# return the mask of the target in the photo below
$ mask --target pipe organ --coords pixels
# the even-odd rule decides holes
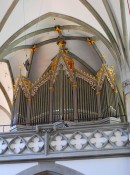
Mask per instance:
[[[21,75],[17,80],[14,86],[14,108],[12,114],[12,125],[21,124],[19,125],[26,124],[34,125],[51,123],[59,121],[83,122],[86,121],[95,121],[103,119],[109,117],[119,117],[125,115],[125,110],[122,104],[122,101],[118,92],[117,94],[117,88],[115,82],[115,75],[113,67],[108,68],[107,64],[103,64],[100,70],[98,71],[96,76],[91,75],[86,72],[81,71],[76,69],[74,65],[74,61],[65,50],[61,50],[54,59],[53,59],[49,70],[46,71],[38,80],[38,81],[32,84],[29,79],[24,77]]]
[[[77,93],[78,99],[77,97],[78,109],[78,121],[86,121],[97,120],[98,118],[97,101],[97,99],[95,91],[89,84],[89,83],[84,80],[80,78],[77,78]]]
[[[70,81],[69,77],[63,69],[62,65],[61,67],[60,65],[60,69],[56,78],[55,85],[54,83],[53,100],[53,104],[52,102],[53,110],[53,119],[52,121],[54,122],[62,120],[68,120],[72,121],[74,120],[73,113],[73,92],[72,85]]]
[[[110,86],[109,81],[108,83],[107,79],[105,79],[103,85],[103,87],[101,93],[101,109],[102,117],[107,116],[105,117],[112,116],[118,115],[115,113],[117,113],[116,104],[116,96],[115,92],[113,92],[112,88]]]
[[[19,89],[19,92],[15,101],[15,104],[13,110],[14,117],[14,123],[26,123],[27,109],[26,98],[23,91],[22,90],[21,86]],[[15,121],[16,120],[17,118],[17,121]]]
[[[34,125],[44,123],[49,123],[49,93],[50,81],[45,82],[43,85],[41,85],[37,91],[37,92],[31,99],[31,103],[30,118],[30,122],[33,126],[34,123]]]

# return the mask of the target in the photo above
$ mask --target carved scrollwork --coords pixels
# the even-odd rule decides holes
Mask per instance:
[[[51,79],[51,72],[52,71],[48,72],[45,74],[43,74],[41,78],[31,87],[30,91],[30,95],[33,96],[34,96],[40,87],[44,84]]]
[[[111,86],[112,89],[115,90],[116,90],[115,87],[115,77],[114,68],[112,65],[109,69],[108,66],[105,64],[103,64],[101,69],[98,71],[96,77],[97,75],[97,87],[100,91],[102,88],[102,87],[105,77],[106,77]]]
[[[19,78],[19,79],[16,80],[14,87],[14,98],[15,100],[18,93],[20,86],[26,98],[30,98],[30,92],[31,84],[30,80],[29,80],[21,75]]]
[[[95,77],[85,72],[76,70],[76,77],[80,78],[84,80],[88,83],[89,83],[93,90],[94,89],[95,90],[97,85],[97,81],[96,81]]]
[[[91,88],[95,90],[98,89],[99,92],[102,88],[105,77],[106,77],[111,86],[112,89],[115,90],[115,76],[114,69],[111,65],[110,69],[106,64],[103,64],[102,67],[97,73],[96,77],[86,72],[81,71],[74,69],[74,63],[73,59],[66,54],[64,53],[61,54],[58,54],[53,60],[49,71],[43,74],[41,78],[33,85],[32,84],[28,79],[22,76],[19,77],[14,86],[14,98],[15,100],[19,90],[19,86],[23,90],[25,97],[30,99],[30,97],[35,95],[40,87],[48,81],[51,81],[53,85],[54,84],[61,65],[63,66],[63,69],[69,77],[69,78],[73,85],[74,81],[74,74],[76,74],[76,77],[80,78],[87,82],[91,87]]]
[[[53,85],[56,79],[56,77],[60,68],[60,65],[64,66],[63,67],[63,69],[68,76],[69,76],[71,81],[73,82],[74,80],[73,74],[72,73],[74,65],[73,59],[69,57],[68,57],[64,54],[61,55],[63,56],[58,59],[57,60],[57,56],[54,61],[53,59],[52,66],[53,71],[54,69],[52,79],[53,83]]]

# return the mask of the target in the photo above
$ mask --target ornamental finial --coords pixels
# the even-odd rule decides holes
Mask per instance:
[[[87,41],[88,45],[93,45],[95,41],[91,38],[87,38]]]
[[[104,54],[101,55],[103,59],[106,59],[106,55]]]
[[[21,76],[22,66],[23,65],[19,65],[18,67],[19,71],[19,76]]]
[[[61,30],[59,25],[58,25],[56,26],[55,27],[55,31],[59,33],[61,33],[63,31]]]
[[[36,45],[33,45],[31,49],[34,53],[37,49]]]

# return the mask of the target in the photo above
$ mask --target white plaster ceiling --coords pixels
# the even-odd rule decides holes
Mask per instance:
[[[56,43],[52,43],[48,44],[44,46],[43,46],[36,51],[33,58],[31,71],[30,72],[30,78],[32,82],[38,79],[43,73],[47,68],[51,62],[51,59],[55,57],[58,52],[58,45],[57,47]],[[51,47],[51,52],[50,50]]]
[[[3,129],[2,125],[10,125],[10,117],[9,116],[10,114],[2,108],[0,110],[0,133],[1,131],[2,133],[4,128],[4,132],[8,132],[10,131],[10,126],[5,126]]]
[[[16,39],[20,38],[20,37],[25,35],[26,34],[30,33],[31,32],[35,32],[37,30],[48,28],[54,27],[54,26],[58,25],[62,26],[69,25],[74,25],[79,26],[79,25],[75,23],[61,18],[55,17],[48,17],[42,20],[41,19],[41,18],[38,19],[38,23],[37,23],[28,29],[17,37]]]
[[[4,62],[0,62],[0,108],[6,109],[5,110],[9,113],[11,113],[10,108],[12,104],[13,98],[13,89],[11,76],[8,64]]]
[[[100,51],[101,50],[103,51],[101,53],[103,54],[104,58],[103,58],[107,63],[109,67],[114,66],[114,70],[116,74],[116,76],[119,80],[120,76],[120,68],[118,62],[118,61],[119,60],[115,59],[114,58],[107,47],[100,41],[98,41],[97,40],[96,45]]]
[[[13,90],[11,77],[9,68],[7,64],[8,63],[0,62],[0,75],[3,75],[1,76],[0,77],[0,82],[3,86],[5,90],[8,94],[9,97],[12,102],[13,98]]]
[[[104,5],[102,0],[98,0],[98,3],[95,3],[95,0],[87,0],[93,7],[98,13],[104,21],[107,21],[107,25],[111,31],[114,36],[115,36],[114,30],[111,23],[110,19]],[[119,4],[118,2],[117,4]]]
[[[14,80],[16,80],[16,77],[17,79],[20,73],[19,66],[22,66],[22,68],[21,72],[23,76],[26,76],[26,70],[23,64],[29,57],[30,59],[31,50],[27,49],[24,49],[20,50],[16,52],[14,52],[10,54],[6,57],[4,58],[9,61],[11,68]]]
[[[127,26],[128,36],[128,40],[129,44],[128,42],[129,46],[129,51],[130,49],[130,0],[128,0],[129,6],[129,8],[127,3],[125,3],[125,10],[126,14],[125,12],[126,16]]]
[[[0,52],[0,60],[7,60],[8,62],[3,64],[0,68],[0,82],[7,93],[5,98],[7,102],[7,95],[11,102],[13,97],[12,82],[14,80],[18,77],[19,71],[18,66],[23,64],[31,55],[31,51],[30,49],[34,44],[38,44],[44,41],[50,40],[50,43],[49,43],[38,48],[33,57],[32,67],[30,73],[31,80],[34,81],[43,73],[50,63],[52,58],[58,53],[58,48],[55,42],[51,43],[52,39],[58,37],[54,27],[57,25],[63,26],[62,34],[67,37],[93,37],[95,41],[95,45],[93,46],[88,45],[86,41],[82,41],[78,39],[67,40],[66,46],[69,50],[71,52],[86,63],[91,68],[96,71],[100,68],[102,61],[101,55],[103,54],[107,55],[105,61],[109,66],[114,65],[118,77],[123,77],[122,72],[122,65],[126,65],[130,68],[130,16],[128,9],[127,1],[111,0],[95,0],[84,0],[17,0],[17,4],[15,0],[1,0],[0,3]],[[26,71],[23,66],[22,74],[26,76]],[[43,33],[36,35],[38,30],[43,30]],[[10,12],[10,8],[11,5],[15,7]],[[125,9],[120,5],[121,1],[124,5]],[[8,105],[3,107],[9,111]],[[31,32],[34,32],[32,36],[28,37]],[[20,42],[16,43],[21,37],[23,37]],[[125,14],[126,24],[124,20],[123,14]],[[0,96],[0,102],[4,97]],[[107,8],[109,5],[110,9]],[[105,4],[108,3],[108,6]],[[128,0],[129,4],[130,0]]]
[[[0,99],[3,99],[1,100],[0,101],[0,106],[1,106],[8,111],[9,114],[10,112],[9,106],[5,97],[1,89],[0,90]]]
[[[98,71],[98,70],[101,66],[101,62],[99,57],[93,48],[93,46],[87,44],[86,41],[77,41],[71,40],[73,41],[68,41],[67,43],[67,47],[70,51],[76,55],[84,61],[91,67],[96,71]]]
[[[118,27],[120,31],[121,36],[123,37],[123,33],[122,22],[121,15],[121,11],[120,7],[121,9],[120,5],[119,0],[116,0],[112,1],[114,0],[109,0],[110,2],[110,6],[111,4],[112,11],[114,11],[114,15],[116,19]]]
[[[5,0],[0,2],[0,6],[2,7],[0,11],[0,21],[1,21],[9,7],[13,1],[14,0]]]

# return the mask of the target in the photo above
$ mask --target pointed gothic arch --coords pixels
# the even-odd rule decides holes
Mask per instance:
[[[83,174],[77,171],[70,168],[66,167],[62,165],[57,164],[54,162],[41,162],[37,165],[32,167],[20,172],[20,173],[15,174],[18,175],[83,175]]]

